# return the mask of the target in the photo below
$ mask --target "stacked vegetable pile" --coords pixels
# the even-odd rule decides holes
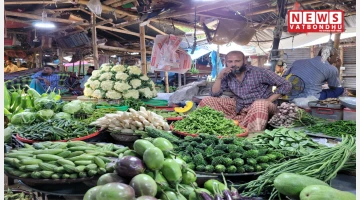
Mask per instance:
[[[214,194],[220,197],[224,195],[231,198],[232,195],[226,186],[215,180],[210,180],[205,185],[207,189],[195,187],[196,175],[192,170],[188,168],[186,162],[181,159],[171,156],[173,149],[173,144],[164,138],[156,138],[151,142],[141,139],[135,141],[134,146],[133,155],[120,156],[115,165],[115,169],[114,173],[106,174],[99,178],[97,186],[88,190],[84,197],[84,200],[99,200],[110,199],[133,200],[136,198],[139,200],[153,200],[160,199],[165,200],[176,199],[180,200],[193,199],[213,199]]]
[[[261,196],[259,195],[269,196],[269,200],[274,199],[278,197],[278,191],[273,184],[276,177],[283,173],[295,173],[300,175],[304,175],[319,179],[320,181],[328,182],[335,178],[338,172],[341,170],[350,168],[355,169],[356,165],[356,161],[353,160],[356,152],[356,142],[354,137],[345,135],[342,139],[342,142],[334,147],[325,147],[313,151],[309,154],[298,158],[288,160],[278,164],[273,165],[265,170],[257,179],[243,185],[244,189],[242,194],[246,196]]]
[[[130,66],[126,67],[121,65],[117,65],[113,66],[109,64],[103,64],[99,70],[94,70],[91,77],[89,79],[85,84],[84,95],[88,97],[91,97],[99,99],[131,99],[129,98],[138,99],[150,99],[157,96],[157,92],[155,89],[155,85],[146,75],[142,75],[140,68],[136,66]]]
[[[111,131],[121,131],[124,133],[134,133],[135,130],[144,130],[146,126],[163,130],[169,130],[169,126],[162,116],[160,116],[151,111],[147,111],[144,107],[140,107],[140,111],[136,111],[130,107],[129,112],[125,112],[119,111],[114,114],[107,114],[103,117],[98,119],[90,125],[100,126],[102,130],[107,129]]]
[[[307,200],[318,199],[320,198],[325,200],[330,199],[338,199],[355,200],[356,196],[349,192],[345,192],[335,189],[331,187],[326,183],[318,179],[307,176],[295,174],[296,173],[282,173],[275,178],[274,182],[274,186],[277,191],[282,194],[293,199]]]
[[[222,136],[230,136],[243,133],[245,131],[235,124],[233,120],[226,119],[223,113],[215,110],[207,106],[199,108],[192,112],[185,118],[182,120],[175,122],[173,125],[175,131],[183,132],[193,134],[205,133],[206,134]]]
[[[118,111],[114,108],[99,108],[95,109],[92,113],[93,114],[88,115],[88,117],[84,119],[82,119],[79,121],[86,123],[86,124],[90,124],[98,119],[103,117],[107,114],[115,113]]]
[[[5,200],[32,200],[32,196],[28,194],[26,194],[23,192],[15,192],[9,189],[5,192],[4,199]]]
[[[153,112],[161,116],[165,119],[169,118],[173,118],[177,117],[184,116],[184,114],[175,112],[172,112],[160,110],[152,109],[154,110],[150,110]]]
[[[188,163],[189,168],[193,169],[200,172],[206,172],[210,173],[215,172],[220,173],[224,172],[229,173],[261,172],[277,161],[279,161],[285,157],[282,154],[277,152],[271,152],[266,149],[255,146],[243,139],[237,138],[226,138],[220,139],[212,135],[200,134],[199,137],[191,137],[189,136],[185,137],[185,141],[182,141],[177,144],[178,146],[175,150],[182,159]]]
[[[32,146],[26,144],[24,149],[15,150],[5,154],[5,171],[10,174],[22,178],[47,179],[74,179],[79,178],[92,177],[98,174],[104,174],[107,172],[111,172],[114,170],[113,165],[109,164],[111,161],[111,157],[117,158],[119,154],[127,150],[125,147],[119,147],[113,144],[90,144],[80,141],[74,141],[70,142],[48,142],[36,143]]]
[[[294,103],[289,103],[283,102],[278,108],[279,112],[274,115],[269,121],[269,124],[276,127],[290,127],[307,126],[315,124],[320,122],[324,122],[324,120],[316,117],[314,117],[302,109],[298,108]]]
[[[355,137],[356,135],[356,121],[347,121],[339,120],[339,121],[328,123],[321,123],[311,126],[307,127],[307,131],[308,130],[315,133],[322,133],[329,136],[337,137],[341,137],[343,135],[347,135],[345,134],[351,135]]]
[[[251,139],[251,143],[257,146],[261,146],[261,148],[265,148],[271,150],[281,150],[285,155],[290,156],[299,156],[308,154],[316,149],[320,148],[320,144],[312,141],[304,132],[296,131],[285,128],[281,128],[279,129],[275,129],[271,131],[265,129],[265,133],[257,136],[255,138]]]
[[[140,107],[145,106],[145,104],[142,100],[138,99],[130,98],[129,99],[125,99],[123,100],[118,104],[110,104],[107,102],[102,102],[96,105],[99,106],[107,106],[111,108],[112,107],[119,107],[126,106],[130,108],[132,108],[137,111],[141,110],[140,109]]]
[[[96,127],[88,127],[86,123],[81,122],[69,119],[54,119],[46,121],[37,123],[32,125],[22,126],[17,126],[13,127],[13,132],[18,133],[20,137],[30,140],[39,141],[51,141],[68,140],[83,137],[96,132]]]

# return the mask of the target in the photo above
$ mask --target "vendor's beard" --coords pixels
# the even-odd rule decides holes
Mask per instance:
[[[232,73],[236,74],[240,74],[246,70],[245,65],[244,63],[242,66],[238,68],[239,67],[233,66],[232,65],[232,70],[233,68]]]
[[[43,76],[48,76],[50,74],[46,73],[44,73],[44,72],[40,74]]]

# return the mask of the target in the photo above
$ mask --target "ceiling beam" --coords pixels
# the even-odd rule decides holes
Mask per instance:
[[[258,10],[247,13],[246,12],[246,16],[250,16],[262,14],[272,12],[277,12],[277,8],[278,7],[275,6],[265,9]],[[318,0],[308,0],[307,1],[303,1],[300,3],[304,6],[305,5],[309,5],[320,2],[322,1]],[[286,5],[286,8],[291,8],[295,5],[292,3],[290,3]]]
[[[106,32],[106,33],[111,35],[119,39],[124,40],[125,40],[125,39],[109,31],[105,30],[100,30],[105,32]]]
[[[132,35],[139,37],[140,37],[140,34],[138,33],[126,30],[127,31],[123,30],[114,28],[105,26],[98,26],[100,27],[96,27],[103,30],[114,31],[112,32],[117,32],[125,34]],[[145,38],[152,39],[152,40],[156,38],[155,37],[149,36],[146,35]]]
[[[189,28],[194,29],[194,25],[189,24],[191,23],[187,23],[171,20],[162,19],[158,20],[154,19],[149,19],[153,22],[156,22],[162,24],[160,23],[165,23],[171,25],[175,25]],[[201,29],[202,31],[202,26],[197,25],[196,27],[197,29]]]
[[[157,32],[163,35],[167,35],[168,34],[164,32],[153,26],[149,23],[148,22],[147,27],[148,27]]]
[[[115,28],[121,28],[127,26],[128,26],[132,25],[137,24],[142,22],[138,19],[136,20],[130,21],[117,24],[114,25]]]
[[[232,15],[216,12],[218,11],[214,11],[212,12],[207,12],[197,13],[197,15],[202,16],[210,17],[220,19],[226,19],[240,21],[244,21],[246,20],[238,15]]]
[[[25,24],[32,25],[32,23],[27,21],[17,19],[9,17],[6,17],[6,21],[12,22],[16,22]]]
[[[23,13],[9,11],[5,11],[5,15],[8,16],[13,16],[27,18],[33,19],[42,20],[42,17],[40,16],[31,14]],[[46,20],[54,22],[66,23],[69,24],[76,23],[76,21],[68,20],[67,19],[55,18],[47,17]],[[84,20],[83,23],[85,25],[89,25],[89,23]]]
[[[98,45],[98,48],[101,49],[113,51],[131,52],[139,52],[140,54],[140,48],[139,50],[133,49],[123,48],[119,47],[115,47],[102,45]],[[151,54],[153,52],[149,51],[146,51],[147,54]]]
[[[230,1],[222,1],[214,3],[207,5],[205,5],[201,7],[196,9],[196,12],[198,13],[214,10],[221,8],[228,7],[230,7],[244,2],[236,0],[232,0]],[[195,9],[193,8],[185,8],[174,12],[162,15],[152,18],[152,19],[156,19],[169,18],[181,16],[186,15],[193,14],[195,13]]]
[[[58,29],[47,32],[45,33],[47,34],[51,34],[57,32],[66,31],[64,30],[76,28],[76,26],[84,24],[81,22],[77,22],[72,24],[71,24],[67,26],[59,28]]]

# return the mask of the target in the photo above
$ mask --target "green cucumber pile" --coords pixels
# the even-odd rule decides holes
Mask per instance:
[[[297,156],[306,155],[316,149],[321,148],[321,145],[317,143],[312,141],[306,134],[300,131],[296,131],[285,128],[278,128],[280,129],[275,129],[271,131],[265,129],[265,133],[257,136],[251,140],[252,144],[271,150],[281,150],[285,154],[289,156]]]
[[[285,157],[281,153],[268,151],[268,148],[260,148],[241,138],[233,137],[220,139],[212,135],[200,134],[199,137],[193,137],[187,136],[183,141],[176,143],[178,146],[175,151],[184,161],[188,163],[189,168],[199,172],[206,172],[211,173],[215,172],[220,173],[240,173],[259,172],[263,171],[276,162],[280,161]]]
[[[197,134],[202,133],[212,135],[225,136],[229,136],[243,133],[244,130],[234,124],[233,120],[225,118],[224,113],[214,110],[207,106],[199,108],[192,112],[185,118],[182,120],[175,122],[173,125],[175,131],[183,132],[193,134]]]
[[[53,119],[31,125],[18,126],[14,126],[14,132],[19,134],[20,137],[31,140],[38,141],[50,141],[67,140],[75,138],[83,137],[96,132],[96,127],[88,127],[88,125],[82,122],[77,121],[69,119]]]
[[[91,144],[80,141],[72,141],[70,142],[46,142],[36,143],[32,145],[25,144],[25,148],[23,148],[6,153],[4,161],[5,165],[5,171],[10,174],[22,178],[47,179],[71,179],[91,177],[114,171],[114,167],[111,163],[111,158],[117,158],[120,154],[125,152],[129,148],[125,147],[120,147],[113,144],[103,144],[105,143]]]

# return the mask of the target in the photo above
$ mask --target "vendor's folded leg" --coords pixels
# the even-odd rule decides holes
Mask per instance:
[[[231,98],[227,98],[211,97],[207,97],[203,99],[202,99],[198,107],[202,107],[207,106],[216,110],[224,113],[226,117],[231,119],[235,117],[236,115],[236,103],[235,99]]]
[[[34,89],[40,94],[42,94],[46,92],[42,85],[41,86],[40,80],[36,79],[33,79],[30,84],[30,88]]]
[[[237,115],[234,119],[234,120],[238,120],[241,125],[245,127],[250,131],[248,132],[253,132],[262,131],[266,129],[266,127],[269,117],[275,113],[277,109],[277,106],[273,103],[270,102],[266,100],[258,100],[254,102],[253,102],[251,106],[242,110],[239,115]]]
[[[338,87],[334,89],[325,89],[321,91],[319,100],[324,100],[328,98],[337,98],[343,94],[344,92],[344,88],[340,87]]]

